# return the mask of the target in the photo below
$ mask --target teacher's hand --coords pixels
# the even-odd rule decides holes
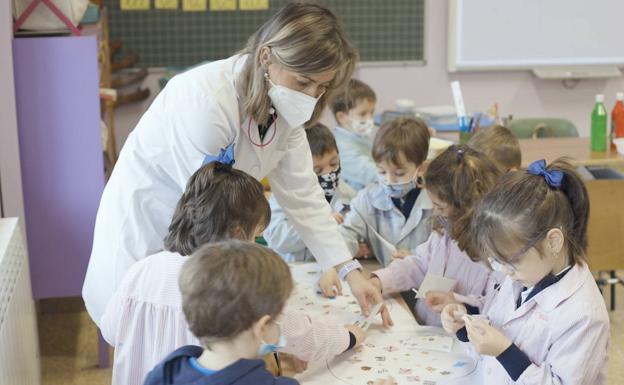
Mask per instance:
[[[342,294],[342,288],[340,279],[337,272],[333,267],[323,272],[319,281],[319,285],[321,292],[323,296],[331,298]]]
[[[346,279],[350,286],[353,294],[361,306],[362,312],[365,316],[368,316],[372,305],[383,302],[383,297],[379,289],[374,286],[369,280],[368,281],[358,269],[349,273],[346,277]],[[394,325],[388,310],[384,304],[380,310],[384,327],[389,327]]]

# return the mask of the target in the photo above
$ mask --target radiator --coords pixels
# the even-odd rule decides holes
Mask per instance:
[[[0,218],[0,385],[40,385],[40,361],[34,302],[32,296],[28,258],[25,249],[17,219],[13,218],[5,219]]]

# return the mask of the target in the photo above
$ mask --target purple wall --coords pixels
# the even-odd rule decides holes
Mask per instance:
[[[34,298],[79,296],[90,254],[96,213],[104,184],[103,164],[100,125],[99,85],[96,40],[92,37],[63,37],[21,38],[13,40],[13,53],[21,165],[28,244]]]

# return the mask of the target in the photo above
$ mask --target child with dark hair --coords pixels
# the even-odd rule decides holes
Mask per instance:
[[[344,221],[343,215],[350,210],[350,202],[355,195],[355,191],[340,179],[341,169],[341,161],[335,139],[331,131],[325,126],[319,123],[305,130],[307,138],[312,153],[314,170],[325,196],[333,211],[331,214],[339,225]],[[314,257],[291,224],[275,198],[271,197],[269,201],[272,213],[271,222],[264,232],[264,236],[269,246],[279,253],[288,262],[315,261]]]
[[[115,347],[112,385],[135,385],[142,384],[148,371],[168,354],[183,345],[197,344],[197,339],[190,331],[183,313],[180,292],[177,284],[179,271],[189,255],[205,244],[233,239],[252,240],[261,233],[270,221],[271,214],[262,184],[246,173],[218,161],[214,161],[202,167],[190,178],[185,190],[177,205],[164,243],[165,250],[140,260],[132,266],[107,304],[100,327],[104,338]],[[299,312],[285,311],[282,317],[282,331],[289,341],[281,350],[305,361],[329,358],[355,346],[365,338],[365,333],[359,327],[323,322],[309,317]]]
[[[457,280],[453,292],[427,292],[425,300],[417,300],[415,311],[418,320],[427,325],[441,326],[440,313],[446,304],[465,300],[476,306],[482,305],[486,289],[491,279],[491,269],[484,263],[470,257],[470,242],[472,235],[467,230],[474,206],[483,195],[493,188],[501,173],[487,156],[466,146],[453,145],[434,159],[428,167],[425,176],[425,186],[434,208],[434,230],[425,243],[418,246],[413,254],[403,259],[396,259],[385,268],[373,272],[372,283],[386,294],[405,291],[411,288],[418,288],[427,274],[432,274]]]
[[[585,185],[568,162],[558,160],[547,166],[542,159],[530,165],[527,171],[517,171],[506,174],[476,207],[469,231],[476,252],[496,269],[504,272],[507,276],[503,283],[490,290],[483,311],[487,319],[462,315],[477,309],[459,304],[449,304],[443,309],[442,320],[445,329],[464,341],[469,341],[483,357],[480,362],[487,377],[484,383],[501,384],[589,384],[602,385],[607,383],[607,349],[609,341],[609,319],[603,299],[585,260],[589,211],[589,199]]]

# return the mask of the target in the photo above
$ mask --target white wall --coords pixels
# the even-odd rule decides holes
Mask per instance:
[[[18,138],[13,71],[12,42],[13,37],[11,5],[11,1],[0,1],[0,174],[2,190],[2,199],[5,217],[20,217],[20,223],[24,230],[24,214]]]
[[[589,136],[590,114],[593,107],[595,94],[604,92],[606,99],[606,106],[610,110],[615,101],[615,93],[624,89],[624,78],[605,80],[582,80],[573,90],[565,89],[560,81],[540,80],[527,71],[448,74],[446,64],[448,4],[446,0],[426,0],[425,58],[427,62],[425,66],[395,67],[363,67],[358,72],[358,77],[372,86],[378,95],[378,110],[391,109],[397,98],[411,98],[419,105],[452,104],[449,82],[458,79],[461,83],[467,110],[484,111],[496,101],[502,114],[512,114],[516,117],[528,116],[551,117],[567,117],[577,125],[581,136]]]
[[[461,81],[467,109],[473,111],[484,111],[495,102],[499,103],[501,115],[512,114],[516,117],[567,117],[577,125],[581,136],[589,136],[589,121],[595,93],[605,93],[606,105],[610,111],[615,99],[615,93],[624,89],[624,78],[604,80],[583,80],[573,89],[566,89],[560,81],[540,80],[527,71],[448,74],[446,70],[448,4],[446,0],[426,0],[425,66],[413,65],[364,66],[357,71],[356,76],[371,85],[378,95],[378,110],[393,109],[395,99],[404,98],[413,99],[417,106],[452,104],[449,83],[454,80]],[[117,111],[116,120],[119,148],[130,130],[134,127],[141,113],[150,103],[146,103],[123,107]],[[156,85],[157,73],[146,78],[146,84]],[[330,114],[325,114],[323,121],[332,126],[334,122]],[[157,86],[152,91],[157,92]]]

